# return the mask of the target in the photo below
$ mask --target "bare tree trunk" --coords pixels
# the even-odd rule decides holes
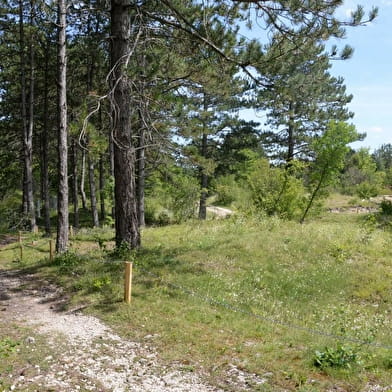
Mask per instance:
[[[112,134],[110,134],[109,137],[109,158],[110,166],[109,171],[110,169],[110,174],[111,178],[114,178],[114,144]],[[114,220],[115,218],[115,206],[114,204],[111,210],[111,215]],[[112,194],[112,200],[114,200],[114,194]],[[113,129],[113,125],[112,123],[112,127]]]
[[[24,26],[23,9],[23,0],[19,0],[19,35],[20,57],[20,66],[21,100],[20,105],[21,114],[22,132],[21,136],[22,138],[23,152],[22,159],[23,163],[22,184],[22,212],[25,217],[28,213],[28,197],[27,184],[26,161],[26,140],[28,131],[27,122],[26,95],[26,75],[25,71],[26,67],[25,44]]]
[[[103,154],[102,154],[99,161],[99,183],[100,203],[100,214],[102,224],[104,222],[106,217],[105,204],[105,173],[103,159]]]
[[[139,144],[137,158],[137,195],[138,211],[138,215],[139,227],[145,227],[145,130],[142,124],[140,131]]]
[[[95,165],[93,160],[89,154],[88,157],[88,167],[89,177],[90,197],[91,209],[93,221],[93,227],[97,227],[99,226],[99,222],[97,206],[96,187],[94,170],[95,172]]]
[[[41,172],[42,180],[42,198],[44,202],[44,210],[45,232],[46,237],[51,235],[50,209],[49,186],[49,167],[48,163],[49,145],[48,131],[49,133],[48,124],[48,107],[49,103],[48,99],[49,87],[48,79],[49,65],[49,57],[45,55],[45,63],[44,70],[45,68],[44,91],[44,118],[42,138],[42,168]],[[47,44],[47,51],[49,47],[49,41]]]
[[[86,151],[84,148],[82,151],[82,161],[81,176],[80,191],[82,198],[82,206],[83,210],[86,210],[87,208],[87,200],[85,192],[85,183],[86,163]]]
[[[295,119],[294,112],[293,103],[290,102],[289,107],[290,112],[289,116],[288,133],[287,145],[288,147],[287,157],[286,159],[287,167],[290,167],[294,158],[295,140]]]
[[[199,219],[204,220],[206,219],[207,215],[207,208],[206,203],[207,197],[208,177],[203,168],[201,168],[200,179],[201,190],[199,208]],[[202,156],[206,158],[207,150],[207,134],[203,133],[202,140]]]
[[[73,138],[72,143],[72,167],[73,173],[72,178],[73,190],[72,188],[73,194],[73,211],[74,215],[73,224],[75,228],[79,228],[79,209],[78,186],[78,165],[77,161],[78,157],[77,150],[77,144],[75,140]]]
[[[61,253],[66,252],[68,248],[69,225],[68,206],[68,174],[67,155],[68,151],[67,140],[67,110],[66,87],[66,73],[67,69],[66,48],[66,0],[58,0],[58,112],[59,110],[58,151],[59,158],[58,167],[58,179],[59,183],[58,192],[58,220],[57,233],[56,252]]]
[[[130,102],[130,88],[126,68],[131,49],[130,40],[130,16],[128,0],[111,0],[111,67],[113,71],[111,75],[111,86],[113,90],[112,100],[113,116],[114,156],[115,198],[115,219],[116,241],[117,247],[124,243],[133,248],[138,248],[140,244],[140,235],[137,214],[137,204],[135,180],[135,150],[132,138]]]
[[[34,69],[35,65],[34,50],[34,38],[30,33],[29,46],[29,55],[30,59],[29,72],[30,85],[29,94],[29,100],[28,104],[29,108],[28,123],[27,132],[25,138],[24,150],[25,156],[26,178],[26,185],[29,221],[31,231],[37,231],[35,209],[33,187],[33,139],[34,117],[34,86],[35,80]],[[34,1],[30,0],[30,25],[33,26],[34,12]]]
[[[200,182],[201,188],[199,208],[199,219],[204,220],[207,218],[207,208],[206,203],[207,197],[208,177],[206,173],[204,168],[202,166],[200,176]],[[201,155],[203,158],[207,158],[207,154],[208,140],[206,125],[205,120],[203,120],[203,133],[201,143]],[[205,93],[203,93],[203,110],[207,112],[207,106]]]

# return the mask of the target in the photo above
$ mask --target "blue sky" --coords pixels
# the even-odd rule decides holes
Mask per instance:
[[[359,4],[363,5],[366,14],[374,6],[379,8],[379,15],[373,22],[366,25],[353,28],[347,28],[345,39],[334,41],[340,48],[347,44],[354,48],[354,53],[351,59],[343,61],[333,61],[331,72],[334,76],[340,76],[344,77],[347,93],[355,96],[348,107],[355,115],[352,122],[360,133],[368,134],[364,141],[353,143],[353,148],[368,147],[373,150],[386,143],[392,143],[392,0],[345,0],[343,5],[338,11],[337,16],[342,20],[348,20],[351,13]],[[242,117],[257,121],[263,124],[265,119],[263,113],[256,114],[253,110],[241,110]],[[243,31],[245,36],[253,36],[258,34],[247,31]]]
[[[374,149],[385,143],[392,143],[392,30],[391,26],[392,20],[392,0],[364,0],[360,1],[346,0],[340,10],[340,17],[345,17],[350,14],[351,10],[355,9],[357,4],[362,4],[367,10],[376,5],[379,9],[379,14],[376,20],[366,26],[347,29],[347,38],[340,43],[346,43],[354,47],[354,54],[351,59],[344,61],[334,61],[331,72],[336,76],[340,75],[344,78],[348,93],[352,93],[354,97],[349,107],[355,114],[353,121],[359,131],[367,134],[366,139],[360,143],[355,143],[354,147],[368,147]]]

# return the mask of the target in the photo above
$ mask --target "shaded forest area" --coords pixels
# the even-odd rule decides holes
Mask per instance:
[[[334,15],[343,1],[175,1],[90,0],[86,1],[0,0],[0,35],[0,178],[1,230],[29,229],[34,232],[39,224],[48,236],[57,228],[57,250],[60,254],[68,249],[69,225],[115,225],[117,247],[137,248],[141,245],[140,228],[147,224],[177,223],[198,215],[199,219],[207,219],[207,204],[213,203],[243,210],[250,214],[261,213],[302,221],[319,206],[318,201],[333,187],[364,199],[383,192],[392,184],[392,145],[384,145],[372,154],[366,149],[351,151],[349,144],[364,137],[349,123],[353,115],[346,107],[353,97],[347,92],[342,78],[330,75],[331,61],[349,59],[353,52],[350,46],[335,47],[328,44],[329,37],[344,38],[345,29],[366,24],[377,16],[377,8],[366,13],[362,6],[353,12],[349,20],[340,20]],[[241,119],[241,110],[250,108],[263,112],[265,119],[261,124]]]

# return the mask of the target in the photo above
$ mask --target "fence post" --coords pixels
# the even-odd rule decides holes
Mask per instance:
[[[131,302],[131,298],[132,280],[132,263],[130,262],[125,262],[125,269],[124,288],[124,301],[128,304],[132,303]]]
[[[50,252],[49,258],[52,263],[53,259],[53,241],[51,238],[49,241],[49,254]]]
[[[22,237],[22,233],[23,232],[19,231],[18,240],[19,240],[20,254],[20,259],[22,262],[23,256],[23,248]]]

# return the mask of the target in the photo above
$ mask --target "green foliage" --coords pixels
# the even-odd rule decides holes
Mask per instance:
[[[336,348],[329,347],[325,347],[323,351],[316,351],[314,355],[314,365],[323,369],[328,367],[341,368],[350,368],[356,364],[360,364],[359,358],[357,353],[352,347],[343,345],[337,345]]]
[[[269,215],[276,215],[281,217],[290,219],[298,217],[303,210],[306,199],[306,191],[301,180],[291,175],[289,171],[284,169],[270,167],[268,161],[264,159],[260,159],[254,163],[253,171],[248,175],[248,181],[254,205],[257,210],[262,211]]]
[[[392,216],[392,201],[384,199],[384,200],[381,201],[380,206],[380,213],[383,215]]]
[[[341,176],[341,184],[343,192],[351,195],[355,194],[364,199],[368,199],[371,197],[377,196],[381,192],[383,184],[385,184],[387,175],[383,172],[377,171],[377,165],[374,159],[374,156],[370,154],[369,149],[365,148],[362,148],[357,151],[350,151],[347,155],[345,161],[345,166],[343,174]]]
[[[381,189],[379,184],[373,183],[366,181],[364,181],[356,186],[355,189],[355,193],[362,199],[369,199],[378,195]]]
[[[26,219],[21,212],[21,205],[20,192],[16,192],[7,195],[2,199],[0,201],[0,231],[4,232],[5,231],[13,230],[17,229],[22,230],[28,227],[27,217]]]
[[[54,259],[54,265],[58,266],[60,272],[63,273],[68,273],[72,271],[88,260],[85,256],[80,255],[72,251],[68,251],[57,255]]]
[[[200,192],[199,186],[197,180],[193,177],[184,173],[180,168],[168,168],[169,170],[166,180],[157,176],[150,179],[151,183],[146,197],[145,218],[147,224],[164,225],[183,222],[194,217]]]
[[[20,342],[13,340],[9,338],[4,338],[0,339],[0,358],[5,358],[9,357],[11,353],[15,352],[17,348],[20,344]]]
[[[234,174],[219,177],[213,180],[211,186],[213,192],[216,197],[214,201],[215,204],[225,206],[229,206],[236,201],[239,201],[242,197],[244,189],[238,184]]]

